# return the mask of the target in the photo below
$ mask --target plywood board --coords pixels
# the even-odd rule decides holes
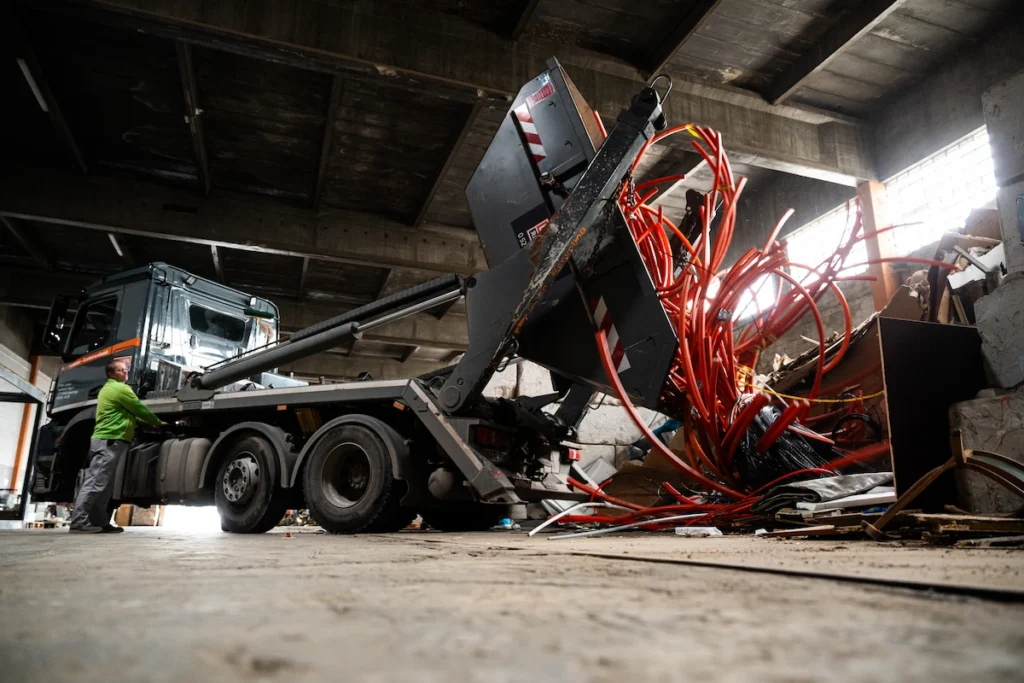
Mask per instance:
[[[951,457],[948,410],[953,403],[973,398],[985,385],[981,354],[981,340],[976,328],[880,317],[878,321],[879,342],[888,410],[887,414],[896,490],[900,496],[926,473],[944,463]],[[929,511],[939,510],[956,500],[955,481],[951,472],[941,477],[915,501],[914,506]]]

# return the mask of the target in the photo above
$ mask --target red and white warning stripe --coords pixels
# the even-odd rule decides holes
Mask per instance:
[[[595,321],[599,329],[605,331],[607,344],[618,373],[620,374],[631,367],[622,342],[608,312],[604,297],[591,301],[590,306]]]
[[[514,113],[519,123],[521,129],[528,144],[535,163],[539,163],[546,158],[546,153],[534,122],[526,102],[515,109]]]

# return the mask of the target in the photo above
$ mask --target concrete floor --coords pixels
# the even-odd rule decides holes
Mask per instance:
[[[555,542],[504,532],[465,535],[413,532],[383,536],[341,537],[281,529],[263,536],[195,535],[150,528],[133,528],[118,536],[72,536],[62,531],[0,532],[0,660],[5,681],[309,681],[605,681],[746,680],[769,681],[847,680],[852,681],[1024,681],[1024,606],[821,580],[588,557],[574,553],[602,552],[623,556],[682,557],[721,562],[1024,589],[1024,551],[957,550],[827,541],[783,541],[755,538],[689,539],[635,535]]]

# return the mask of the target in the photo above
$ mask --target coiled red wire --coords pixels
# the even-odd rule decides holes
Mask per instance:
[[[815,372],[808,400],[822,395],[822,378],[842,360],[848,348],[853,327],[850,308],[837,282],[871,277],[842,275],[849,255],[856,243],[892,228],[864,235],[859,204],[848,205],[848,228],[834,252],[814,267],[790,261],[779,235],[793,210],[786,211],[760,249],[750,247],[729,268],[722,268],[734,234],[737,205],[747,179],[735,179],[719,132],[693,124],[684,124],[658,134],[644,145],[631,166],[634,173],[648,149],[669,136],[685,133],[695,137],[691,144],[713,171],[714,185],[700,208],[701,233],[692,244],[660,207],[651,206],[663,185],[683,179],[682,175],[665,176],[639,184],[625,183],[617,200],[668,316],[677,330],[679,348],[662,394],[663,411],[682,419],[687,435],[687,460],[681,459],[652,434],[626,394],[615,370],[603,331],[595,337],[609,382],[634,423],[653,447],[700,489],[731,499],[733,503],[705,503],[666,487],[679,504],[650,509],[609,497],[599,490],[571,478],[568,483],[596,498],[627,507],[632,512],[619,516],[573,516],[561,520],[625,524],[651,516],[651,528],[658,528],[657,517],[687,512],[708,513],[691,523],[741,520],[763,491],[789,478],[829,475],[851,463],[875,459],[889,451],[885,441],[846,454],[826,467],[792,472],[756,491],[745,490],[732,466],[737,447],[758,412],[771,401],[780,404],[788,425],[770,431],[758,444],[759,449],[768,447],[787,429],[830,442],[801,424],[810,405],[790,406],[784,398],[767,396],[752,385],[749,375],[761,352],[809,313],[814,321],[819,343]],[[818,302],[828,293],[836,297],[844,314],[844,327],[841,345],[831,360],[826,358],[826,333]],[[762,309],[751,291],[762,287],[773,281],[774,300]],[[687,254],[686,264],[676,262],[668,236],[672,234],[680,241]],[[748,321],[738,321],[739,306],[754,306],[755,312]],[[857,265],[909,260],[882,258]],[[931,265],[950,266],[941,262],[918,259]]]

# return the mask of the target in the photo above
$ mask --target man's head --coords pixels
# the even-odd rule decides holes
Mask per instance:
[[[119,382],[125,382],[128,374],[128,365],[122,360],[116,359],[109,362],[106,367],[106,376]]]

